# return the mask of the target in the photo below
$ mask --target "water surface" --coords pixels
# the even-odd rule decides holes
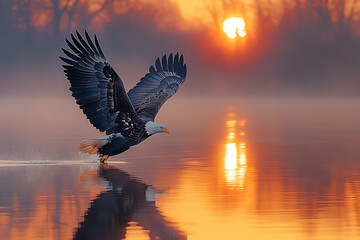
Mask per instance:
[[[307,99],[280,99],[274,100],[262,99],[238,101],[218,101],[214,99],[188,99],[165,105],[158,120],[170,129],[171,135],[157,135],[125,153],[110,159],[108,164],[100,165],[93,159],[77,154],[76,145],[87,129],[86,121],[73,119],[75,126],[81,126],[78,134],[70,124],[54,133],[34,135],[43,128],[29,127],[27,135],[2,138],[0,169],[0,239],[223,239],[360,239],[360,117],[359,100]]]

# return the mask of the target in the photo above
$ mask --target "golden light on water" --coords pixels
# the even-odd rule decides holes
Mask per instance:
[[[228,37],[232,39],[236,38],[237,35],[241,37],[245,37],[246,36],[245,27],[245,22],[243,18],[234,17],[230,17],[223,22],[223,30],[227,35]]]
[[[237,154],[236,143],[227,143],[226,145],[225,162],[225,169],[228,170],[235,170],[237,167]]]
[[[149,230],[146,230],[142,227],[136,222],[128,222],[129,226],[127,227],[126,228],[126,238],[123,240],[150,240],[149,234]]]
[[[244,140],[245,133],[244,128],[247,120],[242,120],[238,121],[234,120],[235,114],[231,113],[227,115],[230,119],[226,120],[227,132],[227,141],[225,145],[225,152],[224,165],[226,181],[229,186],[237,188],[244,189],[245,177],[247,164],[246,159],[246,143]]]

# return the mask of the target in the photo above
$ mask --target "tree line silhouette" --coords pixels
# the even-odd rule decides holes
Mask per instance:
[[[239,15],[246,19],[252,14],[255,15],[256,23],[251,27],[259,34],[265,31],[272,31],[276,28],[281,28],[282,31],[297,31],[311,28],[324,37],[335,38],[339,36],[357,35],[359,32],[359,27],[360,0],[281,0],[277,1],[271,0],[255,0],[251,3],[244,0],[218,0],[204,5],[216,27],[221,28],[222,21],[228,16]],[[90,1],[82,0],[0,0],[0,28],[2,32],[17,31],[25,31],[30,32],[35,31],[52,35],[58,35],[64,32],[69,32],[77,26],[88,27],[96,21],[104,25],[109,24],[116,19],[116,17],[142,4],[141,0],[128,1],[122,0],[94,0]]]

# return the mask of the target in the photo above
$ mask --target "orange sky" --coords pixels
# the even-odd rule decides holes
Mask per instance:
[[[201,17],[205,18],[209,17],[204,7],[206,4],[206,2],[205,1],[201,1],[183,0],[172,0],[178,4],[181,12],[186,19],[201,18]]]
[[[221,0],[202,0],[198,1],[188,0],[173,0],[173,2],[177,3],[179,7],[182,14],[186,20],[199,20],[203,22],[211,22],[210,16],[208,11],[207,6],[221,6]],[[244,0],[238,2],[242,2],[246,5],[248,12],[254,5],[254,1],[252,0]],[[279,5],[281,1],[276,0],[272,0],[270,4],[277,6]],[[253,17],[250,12],[248,17],[251,18]],[[239,15],[239,16],[233,16],[236,17],[245,17],[240,14]]]
[[[186,19],[201,18],[206,21],[206,18],[210,18],[206,8],[208,4],[209,5],[215,4],[217,5],[221,4],[221,1],[217,0],[202,0],[198,1],[188,0],[172,0],[178,4],[181,11],[183,15]],[[249,2],[250,5],[252,1],[253,0],[248,0],[243,2]]]

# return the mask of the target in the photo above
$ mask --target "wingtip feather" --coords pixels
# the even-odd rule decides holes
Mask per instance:
[[[167,60],[166,53],[162,58],[162,67],[164,71],[168,71]]]
[[[97,38],[97,36],[98,35],[94,34],[94,38],[97,49],[100,54],[101,58],[102,57],[105,61],[106,59],[103,53]]]
[[[162,66],[161,66],[159,57],[158,57],[155,62],[155,65],[158,72],[161,71],[163,71]]]

